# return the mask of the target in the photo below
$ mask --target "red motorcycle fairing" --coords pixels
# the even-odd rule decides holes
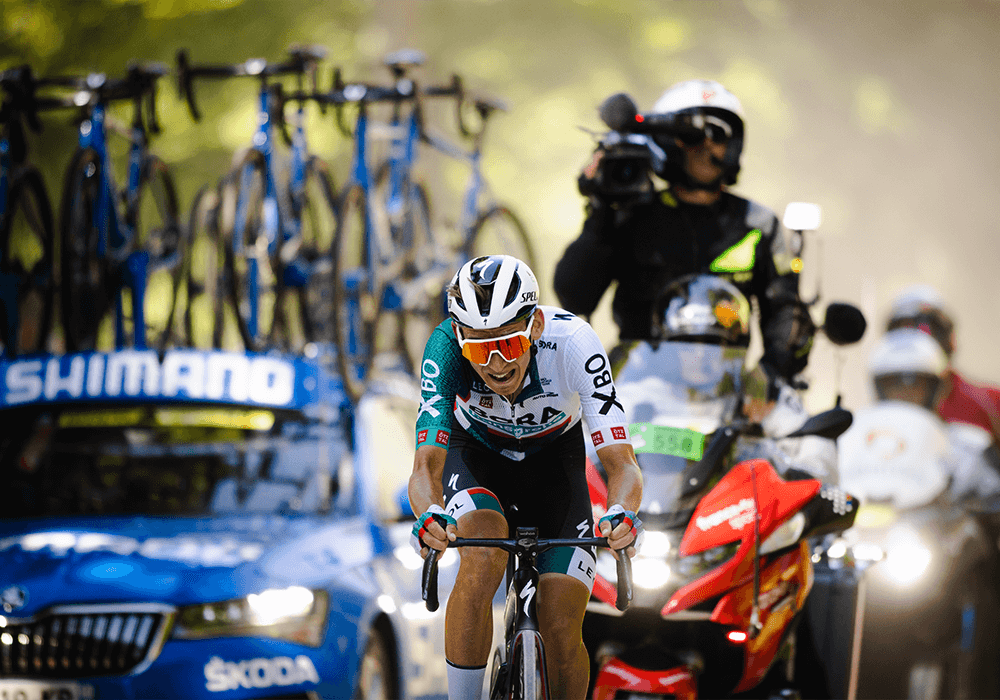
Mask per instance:
[[[780,648],[795,616],[803,607],[813,584],[813,572],[808,543],[802,540],[797,548],[784,554],[762,567],[760,574],[759,616],[761,628],[756,636],[748,636],[744,642],[744,663],[740,681],[732,692],[737,693],[752,689],[763,680]],[[712,613],[711,622],[745,631],[751,616],[754,593],[752,579],[721,598]]]
[[[822,486],[820,481],[812,479],[785,482],[766,459],[755,459],[737,463],[699,502],[680,543],[679,554],[686,556],[738,541],[742,542],[736,554],[727,562],[676,591],[660,613],[665,615],[684,610],[702,601],[719,596],[726,591],[752,581],[753,571],[755,501],[759,503],[760,526],[759,531],[761,542],[816,495]]]
[[[759,539],[761,543],[821,492],[821,482],[812,479],[784,481],[767,460],[759,459],[738,463],[700,500],[682,538],[678,554],[685,556],[740,541],[737,552],[727,561],[676,591],[660,612],[663,617],[715,598],[719,598],[709,619],[710,623],[739,632],[750,631],[754,597],[753,567],[755,547],[754,518],[759,503]],[[764,556],[761,560],[758,597],[759,633],[730,641],[743,649],[743,663],[738,682],[731,692],[744,692],[758,685],[771,667],[796,616],[802,609],[814,581],[808,542],[801,540],[795,548],[773,557]],[[691,676],[691,693],[675,697],[697,698],[697,685],[689,667],[682,666],[642,671],[612,656],[602,665],[595,683],[594,699],[613,698],[615,691],[625,689],[670,697],[670,692],[658,680],[684,673]],[[617,588],[598,574],[593,595],[610,605],[614,604]],[[599,493],[599,477],[594,469],[590,491]]]
[[[688,668],[682,666],[664,670],[644,670],[629,665],[617,658],[611,658],[601,666],[597,677],[592,700],[614,700],[616,693],[623,687],[627,687],[630,692],[669,697],[678,700],[696,700],[697,696],[696,682],[694,676]]]

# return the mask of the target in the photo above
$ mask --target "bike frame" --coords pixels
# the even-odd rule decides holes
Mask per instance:
[[[538,697],[548,700],[549,692],[544,647],[538,625],[536,596],[538,588],[539,574],[536,564],[537,555],[555,547],[607,547],[608,543],[605,537],[538,539],[538,529],[518,527],[513,539],[458,538],[449,545],[455,547],[488,547],[501,549],[509,553],[507,576],[507,591],[504,621],[505,638],[504,645],[505,656],[490,692],[490,700],[515,697],[516,669],[515,660],[520,659],[527,649],[533,649],[540,675],[541,685],[540,694],[528,693],[531,699]],[[437,610],[437,552],[431,549],[425,558],[422,581],[423,596],[429,611]],[[622,552],[618,562],[618,608],[623,611],[632,597],[631,568],[629,558]]]
[[[93,212],[93,224],[99,232],[97,252],[100,257],[111,259],[121,272],[121,284],[116,291],[115,314],[115,347],[121,350],[126,344],[122,290],[126,287],[132,292],[133,330],[133,344],[136,349],[146,349],[144,307],[149,258],[147,250],[123,254],[125,247],[135,239],[136,232],[129,221],[122,217],[115,203],[116,189],[107,148],[106,109],[104,102],[99,99],[91,108],[88,118],[81,122],[78,133],[78,141],[80,149],[93,149],[97,155],[102,176],[95,208]],[[125,191],[126,211],[135,205],[139,191],[142,161],[147,149],[147,141],[141,124],[133,124],[130,130],[127,183]]]
[[[384,310],[396,310],[401,304],[401,298],[392,285],[392,281],[380,279],[378,268],[392,261],[394,252],[392,244],[374,224],[372,217],[373,208],[377,205],[367,153],[369,133],[369,119],[366,101],[362,98],[359,102],[359,112],[355,125],[353,153],[350,184],[356,184],[361,188],[365,198],[364,245],[367,252],[368,268],[360,276],[345,280],[345,286],[349,289],[354,289],[363,284],[371,295],[380,297],[379,303]],[[419,121],[415,110],[411,110],[405,121],[405,127],[399,117],[395,116],[388,126],[393,132],[390,142],[389,168],[389,196],[386,206],[390,216],[403,210],[405,203],[404,185],[416,159],[416,146],[420,136]],[[360,310],[353,295],[348,300],[348,312],[351,323],[348,338],[349,351],[353,354],[359,353],[359,340],[355,331]],[[406,130],[402,137],[395,134]]]
[[[258,128],[253,137],[251,150],[259,152],[264,160],[265,181],[263,230],[269,255],[275,255],[279,244],[279,235],[282,243],[298,236],[300,232],[300,222],[293,216],[283,217],[278,203],[277,186],[273,168],[273,126],[271,115],[273,100],[267,85],[263,83],[259,93]],[[231,243],[234,256],[245,257],[248,264],[248,298],[250,302],[250,314],[247,326],[252,337],[258,333],[259,271],[257,257],[247,255],[243,238],[248,219],[248,205],[245,194],[249,190],[252,171],[249,167],[242,172],[237,200],[233,239]],[[298,108],[292,142],[290,172],[290,188],[293,196],[300,196],[305,186],[305,165],[307,150],[304,125],[304,107],[301,102]],[[282,280],[290,286],[304,286],[305,280],[292,277]]]

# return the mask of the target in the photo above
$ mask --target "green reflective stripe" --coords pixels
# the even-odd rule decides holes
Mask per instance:
[[[692,460],[701,460],[704,449],[705,435],[697,431],[669,426],[657,425],[649,423],[635,423],[628,426],[633,448],[636,453],[649,453],[670,455]]]
[[[762,235],[760,229],[752,229],[743,239],[726,250],[711,263],[710,270],[714,272],[746,272],[753,269],[755,261],[755,251]]]

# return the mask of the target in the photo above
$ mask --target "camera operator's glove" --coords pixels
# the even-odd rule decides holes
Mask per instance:
[[[599,193],[597,185],[597,180],[600,164],[605,152],[603,148],[597,148],[594,152],[591,160],[584,168],[577,180],[578,189],[581,194],[587,197],[597,196]]]
[[[450,515],[445,512],[443,508],[437,504],[433,504],[428,507],[426,512],[419,516],[411,531],[411,543],[419,554],[426,545],[422,538],[430,525],[434,520],[444,529],[449,525],[457,525],[457,521]]]
[[[631,533],[633,537],[633,541],[625,547],[632,546],[638,548],[643,531],[642,522],[633,511],[626,511],[620,504],[616,504],[610,507],[603,516],[595,524],[595,536],[602,537],[601,526],[604,522],[609,522],[613,531],[620,523],[624,522],[631,527]]]

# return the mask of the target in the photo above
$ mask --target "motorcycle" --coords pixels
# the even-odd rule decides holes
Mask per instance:
[[[880,401],[856,412],[853,426],[838,439],[841,483],[862,501],[854,527],[835,540],[827,551],[832,563],[861,571],[861,624],[855,635],[860,663],[856,681],[857,697],[964,698],[999,697],[994,638],[999,620],[996,589],[998,566],[997,549],[983,522],[984,513],[997,511],[988,505],[989,492],[975,492],[993,479],[995,500],[997,475],[982,459],[990,438],[977,441],[968,435],[969,426],[947,426],[923,406],[901,401]]]
[[[673,340],[635,344],[615,379],[618,394],[631,420],[630,433],[644,478],[643,500],[638,514],[646,529],[633,563],[634,598],[624,614],[614,609],[615,573],[613,557],[598,555],[596,582],[584,626],[585,644],[596,650],[593,700],[610,700],[624,694],[692,700],[701,697],[729,697],[759,688],[771,669],[780,666],[785,683],[793,661],[795,625],[813,584],[811,541],[849,529],[857,513],[858,499],[792,465],[781,443],[807,437],[835,440],[851,423],[851,413],[838,407],[809,418],[797,429],[776,439],[763,435],[761,425],[742,417],[746,389],[745,348],[719,343]],[[591,473],[591,493],[596,513],[607,504],[603,483],[595,469]],[[827,323],[832,329],[837,323],[828,312]]]

